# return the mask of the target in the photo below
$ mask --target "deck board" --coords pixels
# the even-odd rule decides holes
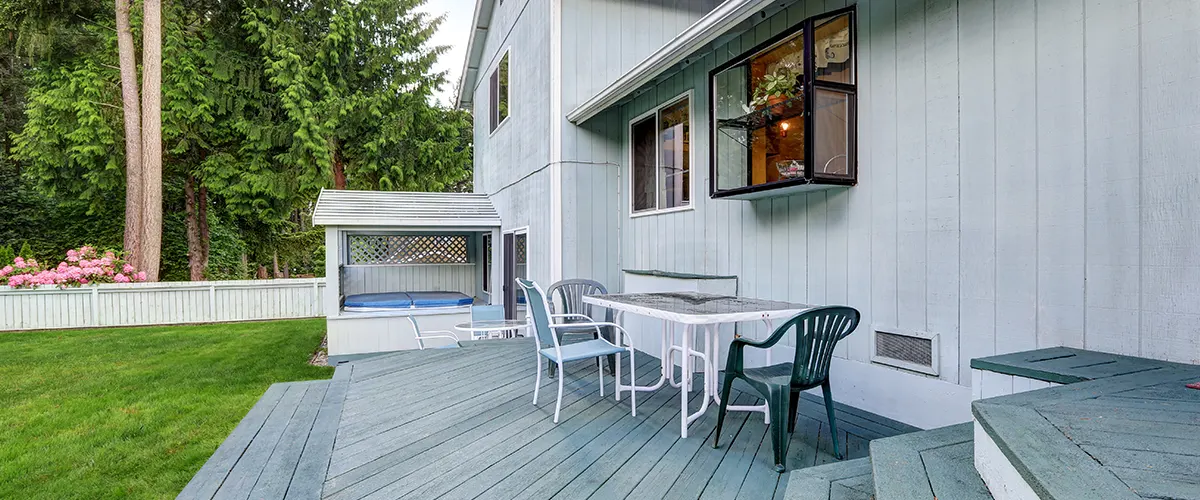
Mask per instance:
[[[690,438],[679,438],[679,389],[667,385],[656,391],[638,393],[638,416],[630,415],[628,392],[617,403],[612,397],[613,378],[606,373],[606,396],[599,397],[595,363],[568,363],[560,423],[551,422],[557,381],[544,376],[538,406],[532,405],[534,349],[528,341],[465,342],[463,348],[386,354],[341,365],[330,382],[273,385],[180,497],[211,498],[218,492],[261,498],[319,498],[350,500],[369,498],[653,498],[720,499],[781,497],[789,475],[774,473],[771,444],[761,413],[730,412],[718,449],[712,447],[717,407],[689,427]],[[822,400],[806,394],[789,449],[789,469],[834,461]],[[866,457],[868,441],[909,431],[913,428],[851,407],[838,405],[839,444],[850,457]],[[651,385],[660,378],[660,363],[654,357],[638,352],[638,385]],[[703,376],[697,375],[689,403],[692,412],[700,406]],[[758,396],[735,389],[735,404],[759,404]],[[838,485],[847,492],[856,492],[853,482]]]

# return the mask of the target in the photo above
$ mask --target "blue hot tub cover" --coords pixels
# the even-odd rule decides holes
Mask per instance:
[[[394,292],[359,294],[346,296],[343,307],[350,308],[377,309],[399,309],[453,307],[473,305],[474,298],[458,292],[441,292],[420,291],[416,292]]]
[[[457,292],[418,291],[420,292],[407,292],[412,300],[412,307],[419,308],[454,307],[472,305],[474,301],[473,297]]]
[[[351,295],[345,298],[344,305],[346,307],[387,308],[412,308],[412,300],[408,293],[404,292],[388,292],[386,293],[371,293]]]

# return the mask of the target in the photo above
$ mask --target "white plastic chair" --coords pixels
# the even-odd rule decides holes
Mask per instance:
[[[443,338],[453,340],[454,344],[437,347],[439,348],[445,348],[460,347],[459,343],[460,339],[453,332],[447,331],[438,331],[422,332],[414,316],[409,315],[407,318],[412,326],[419,350],[425,350],[424,341],[436,338]]]
[[[630,357],[630,386],[636,381],[634,351],[628,333],[620,326],[610,322],[574,323],[553,323],[544,293],[538,284],[528,280],[517,279],[517,284],[524,289],[527,300],[527,311],[537,347],[537,361],[534,396],[533,403],[537,405],[542,373],[542,357],[554,363],[558,369],[558,391],[553,422],[558,423],[561,410],[563,391],[563,382],[566,373],[562,367],[565,362],[595,358],[599,375],[600,394],[603,398],[604,372],[601,359],[609,355],[616,355],[615,386],[615,400],[620,401],[621,387],[620,354],[627,352]],[[619,344],[624,339],[625,347],[614,345],[603,337],[565,345],[561,344],[554,330],[565,329],[577,329],[582,327],[610,327],[618,334],[616,339]],[[636,417],[636,391],[630,389],[631,414]]]

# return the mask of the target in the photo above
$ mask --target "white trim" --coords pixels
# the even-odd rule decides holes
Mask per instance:
[[[494,13],[493,0],[476,0],[472,22],[472,26],[459,83],[455,104],[459,108],[463,108],[465,104],[474,105],[474,94],[477,88],[479,74],[477,66],[482,58],[486,39]]]
[[[489,128],[488,137],[491,138],[509,122],[513,114],[512,90],[513,84],[513,64],[511,56],[511,45],[503,48],[498,57],[495,63],[487,73],[488,89],[488,105],[487,125]],[[499,107],[493,108],[491,104],[491,88],[490,83],[492,75],[499,71],[500,64],[507,59],[508,65],[508,83],[505,89],[508,107],[508,112],[504,118],[499,120],[494,128],[491,127],[491,119],[494,113],[497,113]],[[497,104],[499,104],[499,96],[497,96]]]
[[[581,104],[567,115],[567,120],[578,124],[593,117],[651,81],[654,77],[686,59],[691,54],[712,42],[732,28],[771,4],[771,0],[726,0],[710,12],[598,93]]]
[[[997,500],[1014,500],[1035,499],[1039,497],[1025,479],[1014,467],[979,422],[974,422],[974,465],[993,498]]]
[[[563,206],[562,185],[562,121],[561,60],[562,56],[561,37],[561,0],[550,0],[550,18],[551,22],[550,39],[550,122],[549,126],[550,142],[550,255],[550,283],[558,282],[563,277],[563,223],[562,210]]]
[[[625,141],[627,145],[627,162],[629,170],[629,201],[628,208],[629,217],[633,218],[693,210],[695,202],[695,189],[696,181],[694,177],[695,155],[695,148],[691,140],[695,134],[694,89],[689,89],[657,105],[652,109],[628,121],[625,131]],[[659,172],[658,163],[661,159],[661,153],[659,149],[661,141],[655,140],[655,208],[635,211],[633,198],[636,191],[634,184],[634,162],[633,125],[650,117],[655,117],[655,129],[658,134],[659,115],[662,109],[676,104],[687,99],[688,129],[688,140],[693,146],[688,149],[688,199],[686,204],[674,207],[664,208],[658,208],[658,202]]]

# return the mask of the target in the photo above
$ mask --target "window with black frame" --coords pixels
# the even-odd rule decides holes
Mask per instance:
[[[808,19],[775,38],[713,70],[710,75],[712,139],[710,189],[713,197],[758,197],[837,185],[854,185],[857,176],[854,149],[856,132],[855,115],[855,88],[854,9],[848,8]]]

